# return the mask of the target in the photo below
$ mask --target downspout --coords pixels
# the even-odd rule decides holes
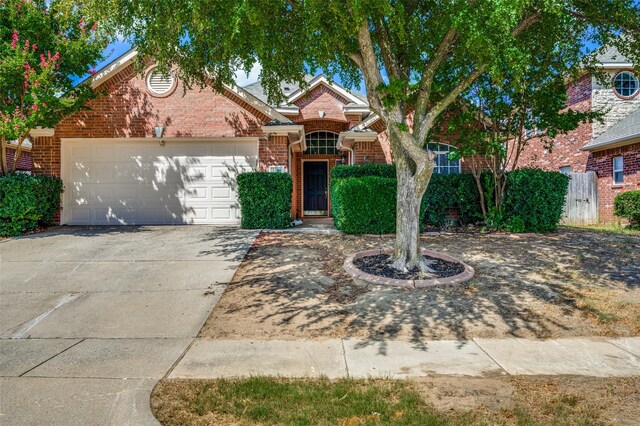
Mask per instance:
[[[341,148],[348,151],[350,153],[349,158],[350,162],[349,160],[350,165],[354,165],[355,163],[355,156],[353,148],[345,147],[347,146],[342,145]]]

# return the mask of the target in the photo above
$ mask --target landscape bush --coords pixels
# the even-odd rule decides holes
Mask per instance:
[[[24,174],[15,174],[7,176],[0,177],[0,236],[16,236],[33,230],[40,226],[46,226],[51,224],[60,206],[60,196],[63,191],[62,181],[59,177],[45,176],[32,176]]]
[[[502,217],[504,229],[510,232],[554,232],[562,216],[570,177],[564,173],[546,171],[538,169],[518,169],[508,173],[504,199],[502,207]]]
[[[331,192],[334,222],[337,229],[348,234],[382,234],[395,232],[396,220],[396,179],[374,176],[364,176],[336,179],[332,181]]]
[[[331,169],[331,180],[347,178],[351,178],[369,176],[375,176],[387,178],[396,178],[396,169],[394,164],[365,164],[361,165],[337,165]]]
[[[630,221],[634,227],[640,227],[640,190],[635,190],[617,194],[614,200],[614,214],[619,217],[624,218]]]
[[[460,220],[462,224],[469,224],[474,223],[483,219],[480,203],[480,195],[474,177],[468,173],[444,175],[434,173],[423,198],[424,210],[424,221],[426,225],[441,227],[446,224],[446,219],[452,209],[458,209]]]
[[[290,174],[286,173],[258,172],[247,172],[237,176],[238,193],[241,209],[241,227],[245,229],[279,229],[288,228],[291,223],[291,207],[292,179]]]
[[[390,201],[396,199],[395,166],[369,164],[356,166],[335,166],[332,171],[331,192],[334,223],[338,229],[348,233],[380,233],[395,232],[395,207],[389,212]],[[551,172],[538,169],[519,169],[508,173],[505,194],[500,212],[491,204],[492,175],[486,174],[482,179],[485,198],[489,199],[491,226],[513,232],[550,232],[556,230],[562,215],[569,180],[568,176],[558,172]],[[422,216],[424,225],[442,227],[446,225],[447,217],[452,210],[457,210],[461,224],[471,224],[483,221],[479,190],[473,176],[467,173],[449,175],[433,174],[429,185],[422,201]],[[366,217],[368,211],[372,211],[370,219]],[[345,180],[350,180],[346,186],[342,186]],[[371,178],[386,179],[382,182]],[[351,217],[354,213],[360,217]],[[356,184],[363,179],[363,184]],[[347,193],[354,190],[354,194]]]

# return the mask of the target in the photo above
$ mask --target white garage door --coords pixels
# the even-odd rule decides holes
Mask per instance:
[[[236,176],[239,172],[254,170],[257,165],[258,138],[226,138],[202,140],[186,139],[167,139],[162,147],[157,139],[62,139],[62,172],[65,189],[63,196],[62,223],[73,225],[207,224],[239,224],[240,212],[236,194]]]

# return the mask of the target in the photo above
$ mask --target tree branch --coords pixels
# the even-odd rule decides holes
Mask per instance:
[[[434,124],[437,117],[453,103],[458,97],[464,91],[484,72],[486,65],[482,63],[464,79],[459,82],[457,86],[442,99],[425,115],[423,120],[417,119],[414,123],[414,134],[417,135],[419,141],[424,140]],[[511,36],[515,37],[531,26],[538,22],[541,16],[540,12],[535,12],[522,20],[511,32]]]
[[[376,24],[375,31],[379,39],[379,45],[385,67],[389,77],[398,78],[403,78],[404,74],[400,68],[397,61],[396,56],[392,51],[390,38],[386,28],[383,23],[380,21]]]
[[[358,42],[360,49],[360,54],[358,59],[362,59],[360,68],[364,76],[368,99],[371,107],[376,113],[387,121],[389,117],[388,111],[384,108],[377,88],[384,83],[378,64],[375,52],[368,28],[367,21],[364,19],[358,29]],[[387,122],[387,125],[391,124]]]
[[[437,70],[444,61],[449,53],[451,48],[459,36],[456,29],[450,29],[444,37],[433,56],[426,64],[422,74],[419,88],[418,97],[416,104],[414,120],[414,133],[419,135],[420,123],[424,120],[430,99],[432,86]]]

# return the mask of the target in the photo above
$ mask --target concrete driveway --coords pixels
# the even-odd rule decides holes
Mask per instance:
[[[157,424],[149,409],[149,396],[154,384],[168,372],[192,342],[258,233],[229,227],[197,226],[166,227],[125,227],[93,228],[61,227],[45,233],[0,242],[0,424],[82,425],[125,424]]]

